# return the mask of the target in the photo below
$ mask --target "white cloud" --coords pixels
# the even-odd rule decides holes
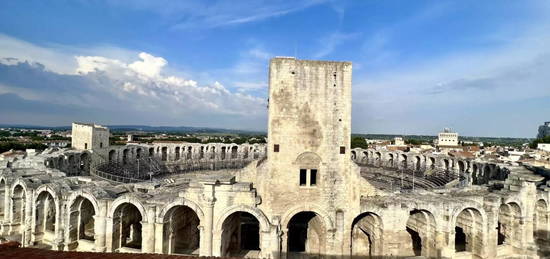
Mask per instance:
[[[203,1],[199,0],[177,1],[164,0],[150,1],[143,0],[139,1],[108,1],[110,4],[115,5],[156,12],[169,21],[169,23],[174,23],[173,28],[178,29],[213,28],[255,22],[281,16],[298,11],[327,2],[327,0],[297,0],[293,1],[275,0],[253,0],[231,1]]]
[[[143,60],[134,62],[128,66],[130,68],[136,72],[142,75],[149,77],[158,77],[161,70],[167,63],[165,59],[161,57],[155,57],[147,53],[141,52],[138,56]]]
[[[320,40],[319,42],[321,46],[319,50],[315,53],[313,55],[314,58],[321,58],[326,56],[333,52],[338,46],[346,42],[355,38],[360,35],[357,33],[348,33],[334,32],[321,39]]]
[[[57,105],[68,105],[93,109],[100,107],[106,111],[105,117],[113,116],[121,113],[123,109],[127,113],[148,114],[138,120],[154,123],[198,125],[241,128],[247,126],[255,128],[263,127],[263,124],[255,124],[265,118],[265,99],[230,91],[219,81],[215,81],[211,84],[199,84],[197,81],[165,73],[168,62],[164,58],[141,52],[138,60],[123,61],[98,55],[93,56],[75,55],[72,68],[64,68],[63,72],[52,69],[46,63],[42,67],[41,49],[53,57],[66,57],[65,53],[23,42],[38,54],[33,56],[21,56],[7,59],[0,55],[0,73],[19,73],[32,75],[36,77],[10,79],[6,81],[0,75],[0,94],[16,94],[24,98],[31,97],[33,101],[47,102]],[[219,118],[208,120],[209,116]],[[44,70],[40,73],[31,72]],[[248,121],[244,125],[241,121]],[[24,61],[21,57],[27,57]],[[160,121],[162,117],[166,121]]]

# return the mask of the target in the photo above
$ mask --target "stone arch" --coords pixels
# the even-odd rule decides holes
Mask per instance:
[[[391,168],[392,167],[394,166],[394,160],[395,162],[394,156],[391,152],[390,154],[389,152],[388,157],[389,155],[388,164]]]
[[[168,159],[168,148],[167,146],[163,146],[161,149],[161,160],[163,161],[167,161]]]
[[[90,168],[90,154],[89,156],[88,152],[83,152],[80,156],[80,161],[79,168],[81,172],[89,172]]]
[[[187,159],[189,159],[187,160],[192,159],[193,148],[192,146],[188,146],[187,151]]]
[[[322,161],[321,157],[317,154],[313,152],[304,152],[297,156],[296,160],[294,162],[295,165],[301,166],[305,166],[306,168],[313,167],[318,167],[322,162]]]
[[[114,150],[110,150],[108,154],[108,162],[114,163],[115,161],[116,163],[116,151]]]
[[[487,222],[486,217],[482,209],[471,207],[467,207],[460,210],[453,218],[454,238],[455,252],[466,252],[478,256],[482,256],[486,241],[484,227],[484,223]]]
[[[35,237],[35,242],[42,243],[52,243],[55,239],[55,234],[58,222],[59,222],[59,202],[56,193],[48,186],[44,185],[39,187],[36,191],[34,202],[35,216],[34,227]]]
[[[137,147],[139,148],[136,148],[136,159],[141,159],[143,155],[142,152],[143,154],[143,149],[141,147]]]
[[[410,234],[411,238],[412,250],[412,255],[417,256],[423,256],[427,258],[437,257],[437,251],[435,250],[436,244],[436,231],[437,227],[435,218],[431,212],[427,210],[421,210],[415,209],[409,212],[409,217],[406,224],[406,231]]]
[[[91,194],[87,192],[81,191],[76,191],[69,196],[68,201],[69,206],[71,206],[77,201],[75,200],[79,198],[79,196],[86,199],[90,201],[96,214],[99,213],[99,206],[96,197]]]
[[[200,232],[199,228],[201,220],[195,210],[185,205],[174,205],[169,208],[162,214],[163,230],[163,245],[162,249],[163,253],[170,254],[177,253],[175,254],[199,255],[200,237]]]
[[[232,146],[231,149],[231,159],[237,159],[238,157],[238,146]]]
[[[250,254],[250,251],[261,251],[260,230],[260,223],[257,217],[248,212],[240,211],[236,211],[226,217],[225,218],[222,224],[222,230],[218,233],[220,236],[220,256],[241,256],[245,254]]]
[[[369,211],[370,212],[363,212],[354,219],[351,226],[351,255],[354,257],[369,257],[383,254],[383,250],[384,238],[383,233],[384,229],[381,217],[377,214]]]
[[[158,221],[160,221],[164,218],[165,218],[167,212],[171,209],[177,206],[184,206],[188,207],[194,211],[202,222],[203,218],[204,220],[204,214],[202,210],[198,204],[193,201],[183,198],[177,198],[163,207],[157,217]]]
[[[123,201],[122,202],[112,207],[113,211],[111,215],[113,221],[112,228],[112,247],[114,251],[133,249],[141,251],[142,247],[142,223],[146,218],[144,211],[141,211],[142,208],[138,207],[135,202]]]
[[[11,200],[12,208],[11,206],[12,211],[11,220],[12,223],[18,223],[23,225],[25,221],[25,217],[27,196],[26,186],[24,184],[16,182],[12,187],[11,194]]]
[[[435,169],[436,165],[436,159],[433,157],[429,157],[430,165],[430,167],[432,170]]]
[[[380,166],[382,162],[382,160],[381,162],[382,156],[380,152],[376,152],[375,155],[375,164],[376,166]]]
[[[122,155],[122,164],[125,165],[129,162],[129,158],[128,153],[129,155],[129,149],[125,148],[124,150],[123,148]]]
[[[286,251],[289,257],[297,253],[305,253],[307,257],[314,256],[321,256],[326,254],[327,239],[332,238],[320,215],[315,212],[305,210],[297,213],[292,216],[286,225]]]
[[[356,152],[353,150],[351,150],[351,158],[352,160],[356,160],[357,156]]]
[[[520,219],[522,215],[522,211],[518,203],[514,202],[510,202],[505,204],[501,204],[499,211],[497,226],[497,245],[506,245],[519,246],[521,241],[521,227],[519,223]]]
[[[399,157],[400,157],[400,167],[404,168],[404,169],[408,168],[408,159],[407,155],[402,153]]]
[[[443,159],[443,163],[444,169],[445,171],[449,171],[451,167],[451,163],[450,160],[446,159]]]
[[[87,197],[79,194],[74,196],[69,203],[68,220],[69,224],[68,228],[69,236],[68,250],[90,250],[93,248],[93,244],[89,244],[95,240],[95,217],[98,213],[98,208],[97,203],[92,195],[86,194]],[[86,246],[90,246],[87,249]]]
[[[422,162],[421,157],[419,156],[415,156],[415,169],[416,171],[420,171],[421,170]]]
[[[330,217],[328,213],[317,206],[309,204],[304,204],[306,205],[297,205],[291,208],[288,212],[283,215],[281,222],[281,226],[287,226],[292,217],[298,213],[304,211],[310,211],[315,213],[323,218],[324,225],[327,226],[327,231],[333,231],[335,228],[333,221]]]
[[[222,232],[223,223],[227,217],[236,212],[246,212],[252,215],[258,219],[260,226],[260,231],[269,231],[270,229],[269,221],[262,211],[256,208],[246,205],[236,205],[226,209],[221,215],[216,222],[214,226],[214,232]]]
[[[148,218],[147,212],[144,206],[140,200],[134,197],[130,196],[121,196],[116,199],[115,200],[112,204],[109,211],[108,216],[112,218],[114,215],[116,208],[125,203],[129,203],[133,205],[138,209],[144,220],[149,221],[149,216]]]
[[[478,176],[479,176],[478,164],[476,163],[472,163],[472,183],[475,184],[479,184]]]
[[[174,150],[174,156],[175,156],[174,158],[176,161],[180,159],[180,147],[178,146],[176,146]]]
[[[464,161],[460,160],[457,161],[458,168],[458,172],[461,173],[465,173],[465,171],[466,167]]]
[[[369,155],[367,151],[363,151],[362,154],[363,154],[362,159],[362,163],[366,164],[368,163]]]

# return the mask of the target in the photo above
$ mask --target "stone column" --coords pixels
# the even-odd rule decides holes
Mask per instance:
[[[281,241],[281,245],[280,256],[281,259],[286,259],[288,256],[289,251],[288,248],[288,233],[289,229],[285,227],[285,231],[281,233],[280,237]]]
[[[204,228],[204,241],[205,249],[200,252],[202,252],[201,256],[212,256],[213,254],[212,246],[213,236],[213,216],[214,200],[212,199],[210,200],[206,200],[204,218],[205,218],[205,222],[203,226]]]
[[[487,221],[486,225],[487,237],[485,241],[484,251],[484,255],[490,258],[495,258],[497,254],[497,247],[498,229],[497,231],[500,204],[500,200],[496,197],[487,197],[486,200]]]
[[[113,218],[107,217],[105,219],[105,251],[110,252],[114,252],[113,241]]]
[[[94,226],[94,230],[95,246],[94,251],[99,252],[105,252],[106,250],[106,217],[97,215],[93,215],[95,225]]]
[[[10,200],[10,191],[8,187],[9,186],[11,186],[6,182],[5,181],[4,196],[2,200],[0,200],[0,202],[4,202],[3,209],[3,219],[0,219],[1,222],[2,220],[4,224],[8,222],[9,220],[9,212],[11,211]]]
[[[213,226],[214,206],[216,200],[214,196],[214,189],[217,182],[216,179],[212,181],[206,181],[202,182],[204,186],[204,192],[202,196],[204,207],[204,224],[201,224],[204,229],[204,242],[202,243],[204,247],[201,247],[200,256],[210,256],[215,255],[219,256],[219,247],[216,248],[216,252],[213,251]]]
[[[455,250],[454,243],[454,238],[452,240],[451,237],[454,237],[454,230],[452,233],[446,231],[440,230],[442,231],[436,231],[435,238],[436,245],[438,258],[445,258],[443,259],[451,258],[454,254]],[[453,243],[451,244],[451,239]]]
[[[64,214],[61,210],[63,210],[64,206],[62,206],[62,201],[58,199],[57,204],[54,199],[53,207],[54,206],[56,206],[55,221],[55,232],[54,234],[55,238],[54,249],[61,251],[63,250],[64,242],[64,228],[62,228],[63,222],[61,215],[65,215]],[[45,212],[44,214],[46,218],[47,217],[47,213]],[[44,222],[46,222],[45,219]]]
[[[158,222],[153,224],[155,224],[155,253],[161,254],[165,252],[163,250],[164,244],[163,246],[164,242],[169,242],[169,240],[164,240],[164,223],[158,223]],[[168,254],[171,252],[169,251],[166,253]]]
[[[145,253],[153,253],[155,250],[155,225],[154,223],[144,222],[142,220],[142,252]]]

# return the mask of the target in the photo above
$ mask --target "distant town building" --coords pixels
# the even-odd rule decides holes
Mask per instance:
[[[397,146],[405,146],[405,142],[402,137],[395,137],[394,140],[394,145]]]
[[[449,128],[445,128],[444,131],[438,134],[437,145],[440,146],[458,146],[458,133],[452,132],[451,131]]]
[[[548,121],[544,123],[544,125],[539,126],[537,138],[543,138],[549,136],[550,136],[550,121]]]
[[[550,144],[548,143],[540,143],[537,145],[537,149],[540,150],[550,152]]]

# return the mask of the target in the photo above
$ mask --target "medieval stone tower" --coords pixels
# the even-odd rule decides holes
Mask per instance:
[[[350,146],[351,120],[351,89],[352,65],[348,62],[307,61],[284,57],[271,59],[269,74],[269,105],[267,178],[264,182],[268,191],[262,193],[267,210],[273,215],[280,215],[282,228],[287,228],[298,211],[323,211],[330,215],[343,210],[349,200],[346,183],[351,171]],[[305,244],[307,247],[289,248],[288,251],[311,251],[314,244]],[[314,222],[312,213],[310,216],[304,215],[303,222]],[[319,222],[325,228],[327,224]],[[331,229],[322,229],[324,233]],[[289,241],[288,244],[300,243]],[[290,232],[287,238],[292,238]],[[316,251],[322,253],[329,251]],[[283,240],[283,246],[287,243]]]
[[[79,150],[95,150],[109,147],[109,141],[110,133],[108,128],[99,125],[82,123],[72,123],[72,147]]]

